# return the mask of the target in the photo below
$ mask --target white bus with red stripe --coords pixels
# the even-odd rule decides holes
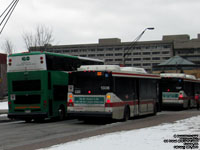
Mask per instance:
[[[156,108],[158,101],[158,82],[161,76],[146,73],[144,69],[140,68],[124,67],[120,67],[116,65],[97,65],[95,66],[81,66],[77,72],[72,72],[69,76],[68,101],[68,106],[67,111],[69,116],[74,116],[78,118],[99,117],[108,117],[114,119],[122,119],[126,120],[130,118],[130,117],[148,114],[156,114],[157,110]]]
[[[166,108],[170,108],[174,106],[179,106],[183,108],[197,107],[197,100],[195,100],[195,95],[198,93],[200,93],[199,84],[200,86],[200,80],[196,79],[196,77],[192,75],[188,75],[183,73],[162,73],[161,75],[160,73],[161,79],[160,85],[160,89],[162,92],[162,106]]]

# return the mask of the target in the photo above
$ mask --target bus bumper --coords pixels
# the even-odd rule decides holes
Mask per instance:
[[[78,118],[85,118],[89,117],[94,118],[112,118],[112,112],[91,112],[87,111],[89,112],[83,112],[71,111],[67,113],[68,116]]]
[[[165,107],[183,107],[184,105],[184,101],[182,100],[163,100],[162,106]]]
[[[8,113],[8,118],[13,119],[27,119],[29,118],[33,119],[38,118],[36,119],[41,118],[47,118],[48,116],[48,114],[47,113],[43,113],[40,112],[36,113],[32,113],[28,114],[20,113]]]

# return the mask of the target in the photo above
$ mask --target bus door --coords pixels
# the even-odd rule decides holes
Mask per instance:
[[[140,89],[139,79],[134,80],[136,81],[136,86],[135,84],[136,88],[136,97],[135,101],[134,101],[136,105],[135,105],[134,109],[135,107],[134,113],[135,111],[135,114],[139,115],[140,113],[140,91],[139,93]]]

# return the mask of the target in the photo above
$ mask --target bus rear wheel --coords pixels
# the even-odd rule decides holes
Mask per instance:
[[[65,116],[65,111],[64,107],[61,106],[58,110],[58,118],[60,121],[64,120]]]
[[[29,123],[33,120],[30,118],[29,118],[25,119],[26,124],[27,123]]]
[[[124,110],[124,114],[123,121],[126,121],[130,119],[130,110],[128,106],[126,106]]]

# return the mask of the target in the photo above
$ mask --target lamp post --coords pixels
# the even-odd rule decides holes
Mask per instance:
[[[145,32],[147,30],[154,30],[154,27],[147,27],[149,28],[145,28],[136,38],[133,42],[131,42],[130,48],[129,46],[126,53],[124,48],[123,62],[124,67],[125,65],[125,60],[126,62],[125,58],[126,56],[133,46],[136,46],[134,45],[138,42],[136,41],[139,41],[142,36]]]

